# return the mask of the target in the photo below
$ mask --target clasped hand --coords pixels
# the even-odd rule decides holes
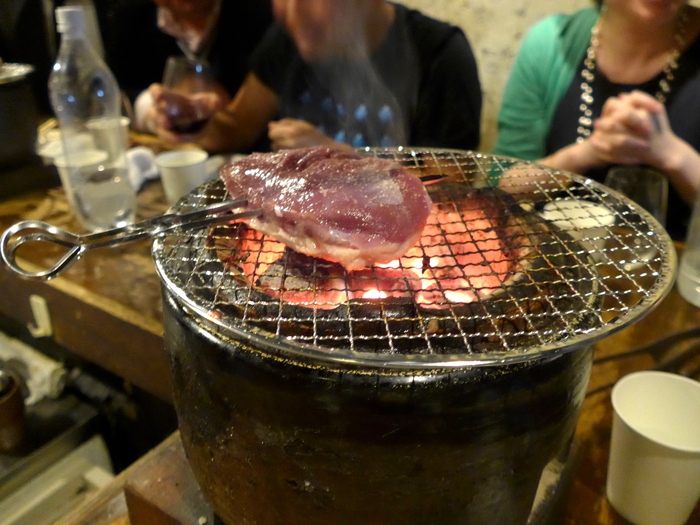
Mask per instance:
[[[663,169],[666,155],[677,138],[670,128],[664,105],[653,97],[640,91],[634,91],[606,100],[601,115],[594,123],[594,131],[588,142],[601,164],[645,164]]]

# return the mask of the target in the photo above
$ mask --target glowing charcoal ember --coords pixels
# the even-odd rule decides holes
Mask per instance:
[[[468,303],[477,299],[477,292],[483,297],[502,287],[514,264],[513,260],[506,255],[503,241],[499,238],[496,226],[485,214],[482,209],[465,206],[464,211],[442,212],[433,213],[429,219],[419,244],[429,260],[429,267],[422,272],[422,290],[416,295],[416,302],[426,308],[441,308],[450,303]],[[416,248],[407,254],[409,258],[418,252]]]
[[[434,206],[419,240],[400,258],[351,272],[339,264],[297,253],[278,241],[243,224],[214,228],[208,244],[216,252],[216,258],[225,264],[220,301],[224,301],[249,323],[274,333],[319,344],[343,345],[346,340],[354,350],[383,353],[459,353],[465,350],[484,352],[507,345],[541,344],[541,338],[533,333],[541,326],[553,335],[586,314],[586,308],[571,307],[570,290],[561,278],[578,271],[553,232],[546,228],[538,213],[521,208],[510,196],[495,188],[474,189],[445,181],[428,186]],[[576,320],[563,319],[562,311]],[[581,298],[594,297],[584,290]]]

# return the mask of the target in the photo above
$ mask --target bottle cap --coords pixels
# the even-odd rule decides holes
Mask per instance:
[[[57,26],[57,31],[60,33],[83,33],[85,30],[85,20],[84,13],[81,7],[73,6],[65,6],[63,7],[59,7],[55,10]]]

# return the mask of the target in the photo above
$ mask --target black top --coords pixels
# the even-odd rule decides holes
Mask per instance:
[[[329,136],[357,147],[405,145],[467,149],[478,148],[480,132],[481,92],[475,58],[465,34],[458,28],[396,4],[396,18],[382,47],[366,61],[337,61],[309,64],[303,61],[290,37],[280,25],[273,26],[251,59],[251,68],[265,84],[278,94],[280,102],[280,117],[301,119],[313,123]]]
[[[153,0],[130,0],[123,6],[111,13],[104,27],[103,34],[107,63],[114,73],[120,86],[132,100],[152,83],[161,81],[167,56],[183,54],[175,38],[160,31],[157,26],[157,8]],[[224,86],[231,96],[235,95],[248,70],[248,59],[272,21],[270,0],[223,0],[211,44],[203,57],[210,63],[215,79]]]
[[[667,97],[666,106],[671,127],[676,134],[700,152],[700,37],[679,58],[678,67],[670,84],[671,90]],[[577,130],[581,99],[581,73],[583,67],[583,59],[577,73],[562,100],[552,123],[547,142],[547,156],[575,142],[578,136]],[[618,84],[609,81],[600,71],[596,69],[593,90],[592,118],[598,118],[607,99],[636,89],[654,95],[658,92],[659,81],[666,76],[663,72],[656,77],[640,85]],[[672,238],[680,240],[685,238],[692,208],[686,204],[673,186],[669,184],[669,197],[666,229]],[[604,182],[609,166],[603,168],[590,170],[583,175],[600,182]]]

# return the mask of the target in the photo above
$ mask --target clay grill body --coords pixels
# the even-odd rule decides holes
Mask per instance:
[[[565,454],[575,428],[590,372],[591,351],[583,350],[548,359],[513,365],[428,371],[378,371],[371,368],[346,368],[270,355],[264,347],[239,340],[213,340],[203,327],[179,310],[172,298],[166,298],[166,330],[174,377],[175,399],[183,443],[197,480],[220,518],[227,524],[343,525],[370,524],[526,524],[541,475],[548,462]]]
[[[377,150],[367,154],[396,156],[421,172],[447,173],[451,178],[430,188],[436,206],[486,192],[499,200],[501,217],[495,227],[512,262],[500,287],[469,302],[428,309],[403,296],[374,299],[349,299],[334,307],[289,303],[240,271],[235,244],[216,242],[224,230],[161,240],[154,243],[154,258],[164,285],[166,343],[173,369],[176,407],[184,446],[197,480],[218,516],[228,525],[403,524],[526,524],[531,511],[544,466],[567,455],[591,371],[592,343],[638,318],[663,297],[672,282],[675,258],[663,229],[653,240],[663,249],[645,271],[614,276],[615,283],[631,281],[637,285],[634,296],[621,292],[609,303],[611,284],[604,264],[593,261],[569,234],[540,219],[530,197],[555,198],[562,191],[602,197],[602,190],[572,176],[552,191],[537,181],[532,192],[511,197],[495,189],[473,189],[517,161],[463,152]],[[221,183],[200,188],[179,204],[186,207],[226,198]],[[654,276],[653,284],[640,297],[642,279]],[[225,247],[232,259],[221,257]],[[635,216],[646,225],[647,216]]]

